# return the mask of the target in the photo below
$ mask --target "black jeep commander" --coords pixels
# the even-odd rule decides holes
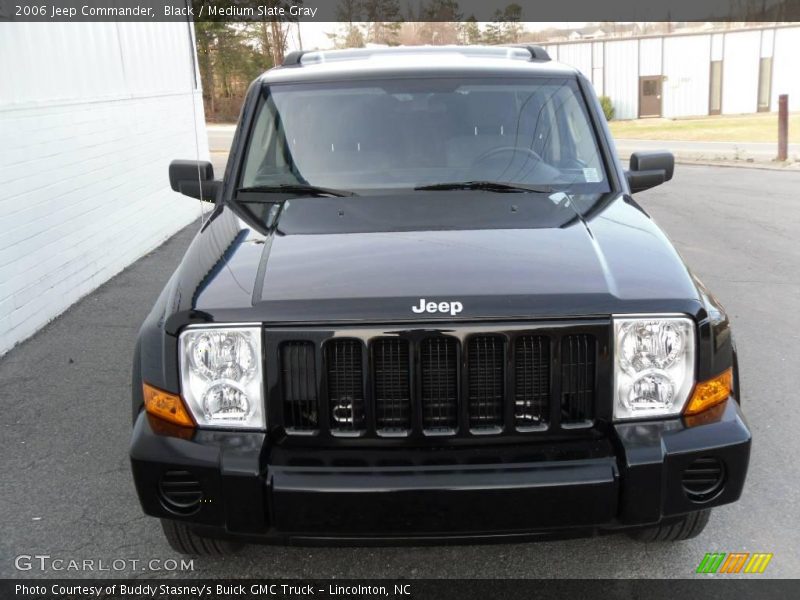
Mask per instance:
[[[635,538],[676,540],[696,536],[706,524],[712,507],[737,500],[745,482],[751,438],[740,409],[736,351],[722,307],[685,266],[667,238],[630,195],[671,179],[674,159],[666,152],[633,154],[629,172],[622,169],[591,84],[574,69],[553,63],[541,48],[451,47],[296,53],[253,83],[244,104],[223,181],[214,181],[211,164],[176,160],[169,169],[173,189],[216,204],[140,331],[134,359],[132,469],[143,511],[159,518],[172,548],[183,553],[215,553],[233,550],[241,541],[423,541],[472,538],[509,540],[556,533],[628,530]]]

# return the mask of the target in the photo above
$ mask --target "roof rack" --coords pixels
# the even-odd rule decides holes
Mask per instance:
[[[293,67],[302,66],[304,56],[308,55],[310,62],[323,62],[330,59],[335,60],[344,60],[352,58],[364,58],[376,55],[429,53],[461,51],[465,55],[477,56],[486,55],[487,53],[496,54],[504,48],[510,53],[513,48],[519,52],[526,51],[530,54],[530,61],[544,62],[552,60],[546,50],[542,46],[523,44],[508,44],[499,46],[408,46],[322,51],[317,50],[307,51],[293,51],[287,54],[282,63],[282,67]],[[524,58],[524,53],[521,57],[517,54],[516,59]]]
[[[518,44],[506,44],[510,47],[521,48],[527,49],[531,56],[531,60],[544,62],[553,60],[543,46],[520,43]]]
[[[302,50],[298,51],[292,51],[285,56],[281,66],[296,66],[300,65],[302,56],[306,53]]]

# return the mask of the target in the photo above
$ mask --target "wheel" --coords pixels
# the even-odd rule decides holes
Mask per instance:
[[[184,523],[167,519],[161,519],[161,525],[167,541],[172,549],[181,554],[204,556],[218,556],[232,554],[240,550],[244,544],[225,540],[203,537],[194,532]]]
[[[707,509],[690,513],[678,519],[665,522],[655,526],[638,529],[628,532],[629,537],[643,542],[678,541],[687,540],[696,537],[703,531],[707,524],[711,513],[711,509]]]

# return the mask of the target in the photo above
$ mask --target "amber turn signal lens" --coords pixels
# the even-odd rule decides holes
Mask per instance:
[[[730,396],[732,390],[733,376],[732,369],[728,369],[719,375],[709,380],[697,383],[684,412],[685,415],[695,415],[723,402]]]
[[[178,395],[158,389],[144,382],[143,387],[145,409],[147,413],[175,424],[187,427],[195,427],[194,422],[188,413],[181,399]]]

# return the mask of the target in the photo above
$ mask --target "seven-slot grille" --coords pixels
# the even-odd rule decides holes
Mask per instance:
[[[548,366],[550,361],[550,340],[543,336],[524,335],[516,340],[514,351],[515,376],[514,411],[516,425],[520,430],[542,428],[549,419],[550,381]]]
[[[372,350],[376,428],[379,433],[385,435],[404,435],[411,429],[411,400],[409,344],[407,340],[396,338],[379,338],[372,343]]]
[[[317,381],[315,363],[315,350],[313,342],[291,341],[284,343],[281,347],[281,369],[284,405],[284,422],[288,431],[295,433],[313,433],[318,427]]]
[[[420,346],[420,357],[421,399],[423,422],[423,430],[429,433],[449,433],[455,431],[458,420],[458,341],[450,337],[434,337],[423,340]]]
[[[505,376],[504,371],[504,339],[498,336],[476,336],[469,339],[467,360],[469,419],[470,429],[477,432],[488,433],[500,432],[504,421]]]
[[[442,334],[416,335],[404,334],[358,338],[338,337],[321,342],[287,340],[280,344],[281,397],[284,427],[289,434],[313,434],[325,431],[335,436],[364,436],[393,437],[413,435],[491,435],[590,426],[595,418],[597,345],[594,335],[583,333],[554,336],[524,332],[514,335],[479,333],[459,338]]]
[[[361,343],[356,340],[340,340],[326,346],[327,388],[331,430],[340,433],[357,433],[365,429],[365,418],[363,384],[362,353]]]
[[[569,335],[562,340],[561,378],[562,386],[561,421],[571,423],[590,422],[594,416],[593,407],[593,401],[595,385],[595,348],[594,339],[585,335]]]

